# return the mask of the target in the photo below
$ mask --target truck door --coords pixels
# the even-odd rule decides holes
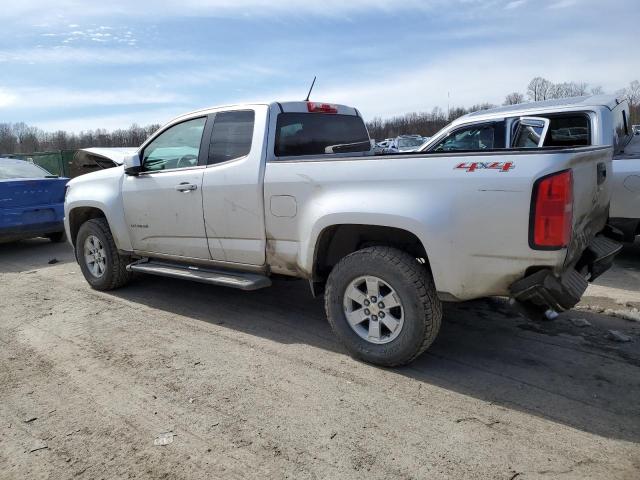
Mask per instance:
[[[201,259],[210,259],[203,218],[202,195],[202,179],[205,166],[201,162],[201,145],[207,117],[201,117],[181,122],[166,129],[153,139],[140,153],[142,172],[136,176],[126,175],[123,182],[123,199],[125,217],[130,230],[135,251],[155,253],[177,257],[185,257]]]
[[[265,233],[263,185],[264,171],[264,152],[266,137],[268,105],[257,105],[250,108],[232,109],[215,113],[208,118],[212,126],[207,128],[202,146],[206,151],[206,157],[202,191],[206,234],[212,259],[223,262],[252,265],[264,265],[265,259],[266,237]]]

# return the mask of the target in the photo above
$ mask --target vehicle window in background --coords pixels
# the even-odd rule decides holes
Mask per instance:
[[[482,150],[494,148],[494,138],[495,130],[492,125],[482,125],[478,126],[474,126],[459,130],[445,138],[445,139],[430,150],[432,151],[445,151],[468,150]]]
[[[543,126],[532,126],[528,125],[526,126],[520,126],[517,130],[516,136],[513,143],[513,148],[538,148],[544,128]]]
[[[418,147],[424,143],[423,137],[400,137],[397,141],[397,145],[399,150],[414,149]]]
[[[0,179],[38,178],[56,177],[54,175],[42,168],[34,164],[25,161],[15,160],[0,160]]]
[[[556,116],[549,117],[550,123],[547,135],[544,142],[544,147],[581,146],[587,146],[591,144],[590,120],[588,116],[583,114],[578,115]]]
[[[371,147],[369,137],[362,118],[350,115],[307,113],[282,113],[278,115],[276,131],[275,156],[291,156],[314,155],[329,153],[370,152]]]
[[[250,152],[253,134],[255,114],[253,110],[216,113],[215,117],[208,156],[208,164],[220,163],[245,156]]]
[[[203,117],[186,121],[173,126],[166,130],[157,137],[144,149],[143,158],[143,171],[161,171],[179,168],[185,168],[197,165],[201,139],[206,121],[206,117]]]

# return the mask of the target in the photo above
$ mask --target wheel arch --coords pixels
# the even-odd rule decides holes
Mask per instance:
[[[102,209],[94,206],[81,206],[73,208],[69,212],[69,233],[70,237],[69,239],[74,247],[76,246],[76,240],[80,227],[87,221],[96,218],[103,218],[107,219],[106,215]]]
[[[322,286],[332,269],[342,258],[360,249],[372,246],[384,246],[393,247],[410,254],[431,271],[431,265],[426,247],[417,234],[408,229],[394,226],[375,224],[368,224],[343,223],[325,226],[319,233],[315,241],[312,260],[311,276],[312,286],[315,285],[314,294]]]

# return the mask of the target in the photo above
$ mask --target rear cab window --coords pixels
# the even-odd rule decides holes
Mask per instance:
[[[317,113],[283,112],[278,115],[276,127],[274,153],[276,157],[319,155],[342,153],[369,152],[371,148],[369,136],[361,116],[330,113]]]

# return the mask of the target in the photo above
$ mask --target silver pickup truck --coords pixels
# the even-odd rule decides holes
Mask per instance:
[[[612,164],[612,193],[609,223],[621,231],[624,241],[633,242],[635,237],[640,234],[640,138],[630,124],[630,110],[627,100],[611,95],[599,95],[552,100],[515,105],[475,112],[459,118],[444,128],[418,150],[425,152],[470,151],[514,147],[519,148],[552,148],[597,145],[611,146],[614,150]]]
[[[358,110],[346,106],[311,102],[276,102],[205,109],[180,116],[160,129],[118,167],[82,175],[68,182],[65,205],[65,228],[85,278],[94,289],[107,290],[124,286],[135,272],[168,276],[249,290],[270,286],[273,275],[284,275],[307,279],[314,294],[324,293],[327,317],[335,333],[353,356],[379,365],[394,366],[409,363],[434,341],[441,325],[441,301],[460,301],[490,296],[508,296],[532,316],[573,308],[591,280],[608,268],[620,245],[606,237],[610,195],[611,147],[592,147],[535,151],[527,149],[445,154],[373,155],[367,130]]]

